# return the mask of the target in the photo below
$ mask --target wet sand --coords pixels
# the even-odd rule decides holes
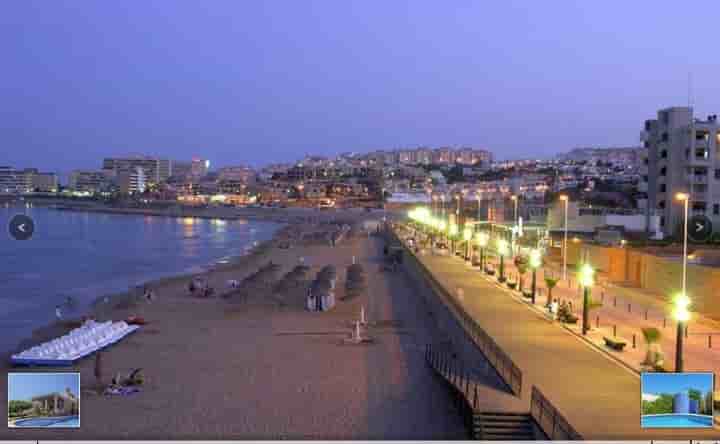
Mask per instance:
[[[382,242],[379,238],[356,234],[333,248],[323,241],[306,241],[289,249],[279,248],[283,235],[236,263],[219,267],[206,275],[219,294],[209,300],[193,297],[187,292],[188,276],[167,279],[151,284],[158,298],[151,303],[120,294],[108,303],[99,302],[94,313],[98,319],[123,319],[132,314],[143,316],[150,324],[103,352],[104,383],[116,373],[142,367],[146,380],[141,393],[123,397],[109,397],[97,394],[93,357],[80,360],[74,368],[82,374],[81,426],[80,430],[2,430],[0,439],[452,439],[466,439],[466,431],[445,384],[422,362],[425,343],[443,340],[405,274],[381,272]],[[244,296],[221,297],[228,279],[241,280],[269,261],[282,265],[281,276],[298,264],[300,255],[311,268],[311,278],[323,265],[334,264],[338,271],[337,306],[329,312],[311,313],[304,310],[304,288],[275,293],[271,288],[259,289]],[[345,268],[353,257],[366,268],[369,290],[357,297],[343,301]],[[343,344],[353,320],[358,319],[361,306],[365,306],[369,321],[377,323],[367,331],[376,343],[362,346]],[[61,324],[39,330],[22,348],[68,331]],[[318,227],[294,225],[296,231],[316,231]],[[52,371],[47,368],[33,368],[29,371]]]

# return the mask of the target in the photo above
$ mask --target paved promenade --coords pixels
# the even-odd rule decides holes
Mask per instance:
[[[523,397],[529,398],[531,386],[536,385],[561,412],[585,439],[658,439],[662,438],[685,439],[720,438],[720,431],[644,430],[640,428],[640,381],[638,375],[613,360],[523,303],[519,302],[506,290],[483,276],[479,271],[470,269],[461,261],[447,256],[436,256],[429,253],[418,257],[454,296],[523,371]]]

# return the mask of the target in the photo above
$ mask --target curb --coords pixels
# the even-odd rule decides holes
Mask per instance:
[[[640,371],[613,354],[593,342],[589,339],[577,333],[562,323],[560,323],[560,327],[569,334],[589,345],[597,351],[610,358],[615,362],[639,377],[642,371]],[[515,292],[483,274],[480,276],[485,280],[492,284],[497,288],[504,291],[509,294],[515,301],[524,305],[530,310],[541,316],[542,319],[549,323],[555,324],[555,322],[549,319],[544,313],[544,312],[535,306],[531,305]]]

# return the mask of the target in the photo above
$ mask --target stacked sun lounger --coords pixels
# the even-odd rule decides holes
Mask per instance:
[[[67,334],[45,343],[36,346],[17,354],[11,356],[11,363],[20,365],[67,366],[80,359],[119,341],[126,336],[140,328],[138,325],[128,325],[125,321],[115,322],[110,321],[104,322],[97,322],[93,320],[88,320],[82,326],[71,331]]]

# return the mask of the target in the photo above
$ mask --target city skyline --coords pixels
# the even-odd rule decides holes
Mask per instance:
[[[289,5],[231,3],[152,5],[82,3],[82,7],[36,2],[10,3],[1,46],[6,56],[2,109],[5,155],[0,163],[66,172],[75,168],[96,168],[96,159],[139,151],[174,160],[201,156],[220,166],[244,163],[255,165],[293,160],[305,154],[331,155],[347,151],[365,152],[384,147],[473,146],[491,150],[498,159],[543,158],[580,146],[636,146],[642,120],[657,109],[694,103],[697,116],[716,112],[720,97],[712,83],[719,69],[704,50],[705,29],[711,29],[716,4],[706,2],[707,14],[698,16],[693,9],[649,10],[641,5],[623,5],[623,15],[604,4],[551,5],[510,2],[494,5],[459,2],[443,6],[400,2],[380,8],[371,3],[351,3],[350,7],[321,1]],[[662,38],[673,23],[684,22],[696,24],[670,40]],[[11,37],[22,31],[27,37],[21,43]]]

